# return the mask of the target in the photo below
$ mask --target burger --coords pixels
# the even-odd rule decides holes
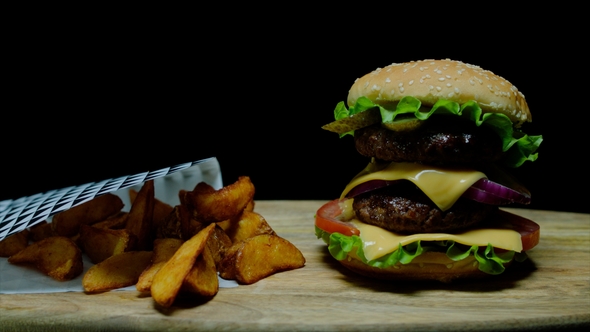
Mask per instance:
[[[526,252],[539,244],[539,224],[500,208],[510,204],[525,205],[530,203],[531,193],[510,174],[510,169],[537,159],[537,151],[543,137],[527,135],[521,129],[532,117],[524,95],[507,80],[477,66],[447,59],[397,63],[378,69],[356,80],[350,89],[347,101],[338,103],[334,111],[335,121],[321,127],[342,137],[352,136],[357,153],[367,158],[368,165],[344,187],[340,197],[323,205],[316,213],[315,224],[316,236],[327,244],[329,253],[345,267],[362,275],[380,279],[431,280],[449,282],[459,278],[471,278],[502,274],[514,261],[520,262],[527,258]]]

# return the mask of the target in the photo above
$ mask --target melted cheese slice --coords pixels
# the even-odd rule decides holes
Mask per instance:
[[[496,228],[492,229],[475,229],[456,234],[436,233],[428,233],[408,235],[400,235],[372,225],[366,224],[354,218],[351,222],[360,230],[360,237],[363,242],[363,249],[365,256],[368,260],[376,259],[392,252],[398,249],[399,243],[403,246],[420,240],[425,241],[436,241],[451,240],[466,245],[487,246],[489,242],[493,247],[520,252],[522,251],[522,244],[521,235],[516,231],[509,229]]]
[[[380,169],[372,163],[354,178],[345,188],[340,198],[344,198],[347,193],[355,187],[365,182],[373,180],[408,180],[414,183],[418,187],[443,211],[448,210],[467,189],[477,181],[482,178],[486,178],[485,174],[481,172],[467,169],[455,169],[430,166],[414,163],[403,162],[399,163],[394,162]]]

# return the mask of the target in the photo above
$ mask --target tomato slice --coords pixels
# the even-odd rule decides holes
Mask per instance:
[[[358,235],[361,232],[350,223],[336,219],[342,213],[342,208],[340,204],[340,200],[336,199],[325,204],[316,212],[315,225],[319,228],[329,233],[336,232],[347,236]],[[520,233],[524,252],[534,247],[539,243],[540,235],[540,227],[537,223],[525,218],[500,209],[499,215],[503,221],[509,223],[508,227]]]
[[[342,213],[342,209],[340,205],[340,200],[336,199],[325,204],[317,211],[315,221],[315,225],[319,228],[329,233],[339,233],[347,236],[358,235],[360,234],[360,230],[355,227],[351,223],[342,221],[335,219]]]
[[[511,213],[503,210],[499,210],[499,215],[502,219],[510,224],[510,228],[516,231],[521,234],[521,239],[524,252],[534,247],[539,243],[540,237],[540,226],[533,221],[528,219]]]

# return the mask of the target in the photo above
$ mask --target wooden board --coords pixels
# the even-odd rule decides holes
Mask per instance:
[[[155,306],[153,300],[134,291],[116,291],[93,295],[78,293],[0,295],[0,331],[41,330],[77,329],[88,331],[112,329],[119,330],[251,330],[263,331],[330,330],[395,330],[535,330],[590,327],[590,214],[508,209],[536,221],[541,225],[541,243],[529,253],[529,262],[518,266],[502,275],[484,280],[449,284],[431,283],[386,282],[370,280],[355,275],[342,268],[329,254],[323,242],[314,236],[314,213],[324,201],[257,201],[256,211],[262,214],[277,232],[300,248],[307,260],[305,268],[274,275],[253,285],[222,289],[211,301],[178,300],[172,308],[161,310]]]

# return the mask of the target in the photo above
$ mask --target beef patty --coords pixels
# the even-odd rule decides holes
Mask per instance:
[[[398,233],[414,233],[455,232],[477,224],[483,221],[487,215],[494,211],[497,207],[480,203],[467,199],[460,198],[449,210],[445,211],[440,210],[422,191],[409,181],[399,181],[397,184],[359,195],[354,198],[353,207],[357,218],[365,223],[373,225]]]
[[[457,119],[448,119],[445,115],[427,120],[419,129],[405,132],[398,132],[385,129],[379,124],[355,130],[355,146],[360,154],[369,157],[374,157],[381,160],[399,162],[417,162],[440,165],[449,164],[466,164],[495,162],[501,159],[503,154],[501,141],[496,133],[490,128],[483,126],[478,127],[469,121],[457,121]]]

